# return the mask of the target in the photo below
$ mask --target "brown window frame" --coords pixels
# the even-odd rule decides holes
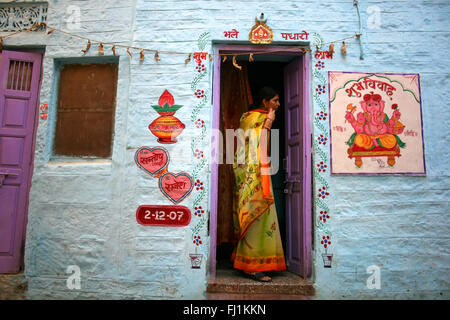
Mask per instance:
[[[92,57],[72,58],[54,59],[54,65],[55,75],[54,88],[55,96],[53,118],[51,129],[53,137],[51,155],[51,160],[108,159],[112,158],[114,144],[115,130],[115,116],[117,104],[117,94],[119,74],[119,61],[118,57]],[[74,103],[71,107],[63,100],[68,98],[65,92],[61,93],[63,83],[61,77],[70,68],[74,71],[89,68],[95,69],[98,66],[97,70],[111,72],[107,78],[113,80],[109,84],[111,89],[107,91],[111,93],[107,102],[97,108],[92,108],[92,101],[88,103],[77,102],[76,89],[73,97]],[[76,122],[80,125],[80,117],[87,119],[93,123],[98,123],[93,127],[88,127],[88,131],[92,135],[95,131],[95,136],[100,137],[97,141],[97,145],[93,144],[91,140],[85,135],[77,136],[77,131],[78,125],[68,131],[61,130],[61,126],[74,124],[70,122],[64,121],[62,109],[65,112],[71,112]],[[107,119],[106,132],[98,131],[104,121],[99,121],[109,116],[101,113],[110,113],[110,117]],[[70,145],[74,138],[81,140]],[[91,104],[87,109],[80,105],[88,105]],[[82,85],[82,82],[77,82],[78,87]],[[87,79],[88,87],[92,87]],[[104,89],[100,83],[99,85],[100,89]],[[84,140],[88,145],[83,145]],[[98,91],[94,90],[94,94]],[[101,143],[105,141],[109,143]]]

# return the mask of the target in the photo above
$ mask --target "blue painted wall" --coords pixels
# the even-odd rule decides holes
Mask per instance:
[[[41,102],[50,104],[49,120],[39,122],[33,180],[31,191],[25,262],[30,298],[152,298],[156,299],[203,298],[206,281],[207,259],[203,260],[201,269],[191,269],[188,255],[196,249],[207,255],[209,246],[206,224],[197,230],[204,243],[197,248],[192,242],[193,228],[201,223],[201,218],[194,217],[190,227],[182,228],[142,227],[135,222],[135,209],[143,203],[170,204],[161,194],[154,179],[138,170],[133,160],[134,152],[142,145],[157,145],[147,126],[157,116],[151,107],[166,88],[174,95],[176,103],[184,105],[175,115],[187,126],[178,144],[167,146],[172,158],[170,168],[172,172],[185,171],[192,173],[200,165],[191,154],[191,137],[199,134],[192,122],[193,108],[200,103],[192,88],[202,88],[206,91],[205,103],[194,116],[203,119],[208,129],[211,122],[212,63],[206,62],[206,75],[193,85],[197,75],[193,61],[185,65],[185,55],[160,55],[161,61],[156,63],[149,52],[143,63],[138,60],[139,52],[134,50],[132,59],[120,49],[114,147],[111,159],[88,161],[84,159],[63,160],[51,156],[52,122],[55,118],[57,78],[55,59],[81,57],[84,41],[55,32],[48,36],[28,34],[3,40],[6,45],[46,45]],[[314,214],[313,276],[318,298],[419,298],[448,299],[449,257],[448,234],[448,111],[444,106],[448,98],[449,60],[445,58],[448,49],[450,3],[446,1],[360,1],[363,59],[357,38],[348,41],[347,57],[341,56],[337,45],[334,59],[326,61],[324,72],[329,70],[375,72],[421,73],[423,124],[427,177],[332,177],[328,172],[323,176],[330,186],[328,231],[333,235],[329,251],[333,253],[332,269],[323,267],[316,210]],[[209,32],[204,51],[212,52],[212,41],[224,40],[223,31],[235,28],[240,31],[239,40],[245,40],[257,14],[264,12],[275,35],[275,41],[282,41],[280,32],[299,32],[303,29],[321,36],[325,42],[341,39],[359,32],[360,26],[356,8],[351,0],[321,1],[152,1],[137,0],[124,2],[92,0],[72,3],[80,8],[81,27],[70,32],[105,41],[152,49],[188,52],[200,51],[198,39],[205,32]],[[48,24],[66,30],[71,13],[65,3],[50,0]],[[68,265],[78,265],[82,273],[81,290],[69,290],[66,285]],[[373,264],[380,268],[381,289],[368,289],[366,269]],[[182,203],[192,209],[196,200],[205,208],[209,207],[208,194],[195,193]],[[206,164],[198,170],[198,178],[203,181],[208,192],[209,170]],[[210,147],[207,136],[196,145],[207,155]],[[96,56],[96,46],[86,56]],[[312,101],[313,111],[319,110],[316,102]],[[314,76],[311,89],[319,83]],[[314,191],[320,184],[314,180]],[[314,162],[319,159],[314,149]],[[313,130],[314,139],[319,132]]]

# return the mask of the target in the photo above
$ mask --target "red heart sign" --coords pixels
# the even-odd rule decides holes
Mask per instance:
[[[161,175],[159,179],[159,187],[162,193],[171,201],[176,204],[180,203],[182,201],[192,192],[194,184],[192,179],[190,175],[184,172],[181,172],[176,174],[168,172]]]
[[[144,146],[138,149],[135,154],[135,161],[138,167],[149,174],[154,177],[158,177],[167,171],[167,167],[169,162],[169,153],[165,148],[161,147],[156,147],[152,148]]]

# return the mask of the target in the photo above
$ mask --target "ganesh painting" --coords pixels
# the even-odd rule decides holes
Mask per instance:
[[[353,114],[354,107],[350,107],[348,111],[346,111],[345,118],[351,125],[355,131],[347,142],[349,146],[348,153],[351,158],[355,158],[355,164],[358,168],[362,166],[362,157],[386,156],[388,165],[395,166],[395,157],[401,156],[400,149],[405,147],[405,143],[401,140],[399,136],[403,131],[405,127],[399,120],[401,116],[397,103],[391,106],[394,110],[390,119],[384,111],[386,103],[379,94],[372,93],[365,94],[360,102],[363,112],[358,113],[356,119]]]
[[[425,174],[425,163],[423,153],[422,123],[419,78],[419,74],[369,74],[345,72],[329,72],[330,90],[330,121],[331,171],[335,174],[412,174],[421,175]]]

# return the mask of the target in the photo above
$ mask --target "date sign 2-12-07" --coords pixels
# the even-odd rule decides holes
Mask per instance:
[[[136,218],[138,223],[145,226],[165,226],[180,227],[187,226],[190,222],[191,218],[191,214],[190,209],[184,206],[174,205],[167,205],[163,206],[159,205],[142,205],[137,209],[136,214]]]

